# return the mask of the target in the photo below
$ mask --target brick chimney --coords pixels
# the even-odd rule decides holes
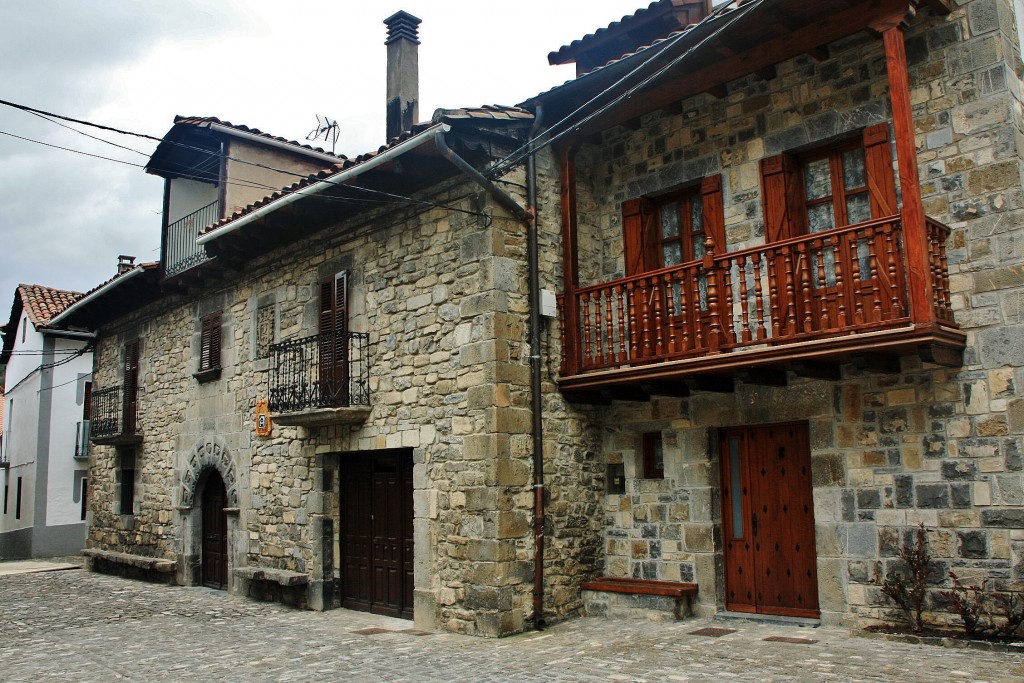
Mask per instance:
[[[387,83],[386,136],[389,141],[404,132],[410,130],[418,118],[418,27],[422,20],[404,11],[400,11],[383,21],[388,28],[387,47]]]
[[[136,257],[125,255],[118,255],[117,274],[121,275],[133,269]]]

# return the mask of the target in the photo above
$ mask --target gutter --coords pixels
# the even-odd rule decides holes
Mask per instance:
[[[542,390],[540,339],[539,240],[537,217],[538,212],[537,203],[536,154],[532,146],[539,132],[543,117],[542,103],[538,103],[535,109],[535,117],[528,144],[532,147],[527,157],[527,211],[529,290],[529,329],[531,384],[531,405],[534,482],[534,534],[535,540],[533,606],[534,628],[542,631],[546,624],[543,615],[544,584],[545,516],[544,497],[545,489],[543,449]]]
[[[141,264],[126,273],[112,280],[93,292],[80,299],[49,321],[48,326],[54,326],[80,307],[104,295],[127,280],[135,277],[146,270]]]
[[[498,204],[510,212],[526,227],[528,244],[527,256],[529,287],[529,318],[531,421],[534,504],[534,544],[533,621],[536,630],[543,630],[546,624],[543,615],[544,583],[544,541],[545,537],[542,400],[540,336],[539,240],[537,230],[537,192],[535,151],[527,155],[527,206],[524,210],[513,198],[484,176],[450,148],[442,136],[437,141],[438,151],[464,174],[487,191]],[[538,104],[535,109],[535,116],[529,143],[531,147],[539,132],[542,116],[542,107]]]
[[[63,338],[77,340],[94,340],[97,338],[97,334],[92,332],[87,332],[44,328],[40,330],[41,334],[58,338]]]
[[[281,208],[311,195],[317,194],[391,161],[397,157],[432,140],[443,141],[442,135],[451,129],[447,124],[438,124],[392,147],[364,162],[332,175],[308,187],[296,190],[214,230],[201,235],[196,240],[197,244],[204,245],[225,235],[230,234],[247,225]]]

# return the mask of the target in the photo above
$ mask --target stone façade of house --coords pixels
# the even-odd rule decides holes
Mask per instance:
[[[597,108],[625,89],[619,78],[640,79],[664,67],[646,88],[611,105],[558,141],[562,173],[563,319],[559,410],[572,427],[556,437],[564,444],[587,444],[609,471],[603,493],[602,572],[610,576],[697,583],[696,612],[707,615],[724,610],[801,616],[854,625],[886,617],[890,608],[876,582],[898,567],[897,549],[924,523],[940,581],[951,571],[974,582],[1019,588],[1024,577],[1024,521],[1021,322],[1022,246],[1020,3],[981,0],[972,2],[748,2],[722,8],[706,21],[625,50],[624,58],[595,64],[586,50],[604,51],[614,25],[552,53],[552,62],[583,62],[579,78],[520,105],[542,108],[549,124],[591,98]],[[590,611],[616,611],[615,599],[587,592]],[[848,192],[842,211],[822,195],[838,194],[841,181]],[[688,3],[654,3],[646,12],[664,12]],[[822,203],[829,204],[830,225],[815,224]],[[830,168],[833,192],[822,191],[822,168]]]
[[[138,349],[138,435],[133,435],[133,515],[119,511],[122,444],[95,448],[92,549],[98,562],[145,565],[184,583],[204,582],[203,501],[226,507],[224,581],[230,590],[323,608],[339,605],[414,617],[416,624],[490,636],[517,632],[531,623],[537,544],[531,433],[527,240],[516,209],[443,153],[447,147],[481,170],[517,151],[537,117],[549,143],[536,151],[541,286],[561,292],[559,317],[541,328],[544,549],[541,612],[551,618],[618,608],[613,600],[580,588],[596,575],[694,583],[699,615],[728,610],[818,617],[827,622],[860,623],[885,616],[887,607],[873,580],[894,568],[897,547],[923,522],[942,569],[1008,586],[1022,579],[1022,452],[1020,324],[1020,61],[1016,5],[1001,0],[714,3],[661,0],[550,55],[579,65],[578,78],[510,109],[442,111],[375,154],[348,161],[218,221],[199,236],[203,260],[100,327],[96,386],[124,386],[125,349]],[[487,174],[525,207],[528,174],[514,167]],[[347,183],[431,204],[369,207]],[[393,508],[398,527],[375,531],[365,523]],[[263,399],[269,400],[270,435],[257,434]],[[360,543],[387,551],[367,561]]]

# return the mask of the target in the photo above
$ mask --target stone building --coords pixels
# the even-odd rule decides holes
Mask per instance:
[[[886,604],[874,580],[894,570],[898,548],[924,523],[940,578],[949,571],[1004,587],[1024,581],[1022,268],[1021,3],[996,0],[949,2],[742,2],[714,8],[701,1],[660,2],[552,53],[551,62],[577,64],[577,79],[519,105],[544,112],[561,172],[562,349],[558,389],[548,414],[560,416],[559,444],[586,444],[606,469],[600,556],[604,575],[697,583],[696,612],[731,610],[859,623],[884,616]],[[559,123],[585,101],[593,113],[574,128]],[[616,608],[616,601],[587,592],[591,611]]]
[[[695,613],[758,612],[860,624],[887,609],[872,579],[892,569],[898,545],[923,522],[942,568],[1007,584],[1024,578],[1022,301],[1020,3],[1003,0],[748,0],[660,0],[549,55],[552,63],[576,63],[577,78],[514,107],[444,110],[416,125],[415,91],[389,92],[389,145],[357,159],[333,159],[327,169],[234,211],[222,211],[179,251],[192,259],[173,273],[167,237],[160,265],[112,281],[69,309],[68,320],[97,327],[96,387],[114,396],[110,429],[93,452],[89,549],[96,567],[116,566],[322,609],[340,605],[414,618],[416,624],[484,635],[508,635],[546,618],[616,609],[616,600],[581,586],[599,576],[634,579],[638,594],[662,581],[687,587]],[[220,146],[190,161],[169,145],[149,165],[175,188],[178,171],[206,167],[231,191]],[[412,65],[418,19],[402,12],[387,20],[394,63]],[[544,317],[545,289],[560,292],[558,312]],[[306,174],[281,158],[264,165]],[[310,151],[278,141],[293,156]]]

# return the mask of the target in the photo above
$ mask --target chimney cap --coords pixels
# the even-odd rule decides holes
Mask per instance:
[[[386,45],[401,39],[407,39],[419,45],[418,34],[418,27],[422,22],[422,20],[407,12],[400,10],[386,19],[382,22],[388,27],[388,36],[385,42]]]

